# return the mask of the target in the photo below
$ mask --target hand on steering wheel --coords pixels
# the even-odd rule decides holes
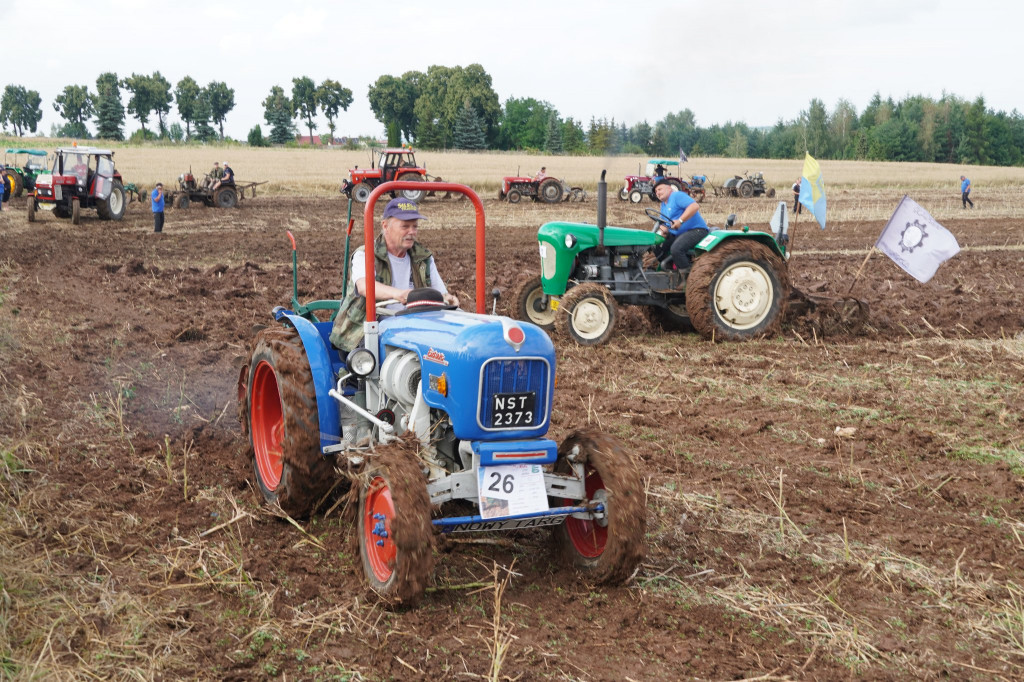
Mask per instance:
[[[645,214],[656,223],[655,228],[651,231],[657,231],[658,226],[663,225],[668,229],[672,229],[673,220],[671,219],[659,210],[651,208],[645,209]]]

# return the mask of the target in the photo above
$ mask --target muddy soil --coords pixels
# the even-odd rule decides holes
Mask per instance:
[[[236,415],[236,380],[255,327],[274,324],[269,311],[291,298],[289,229],[298,243],[300,300],[339,296],[347,209],[340,199],[256,198],[231,211],[196,206],[168,212],[164,234],[155,235],[145,206],[131,205],[122,223],[102,222],[89,214],[78,227],[47,214],[29,225],[19,204],[0,215],[0,445],[3,455],[3,666],[13,676],[179,679],[463,679],[496,675],[498,679],[1018,679],[1024,672],[1021,599],[1024,582],[1024,390],[1023,220],[946,220],[964,250],[921,285],[881,254],[871,256],[852,292],[870,304],[870,322],[856,335],[821,337],[806,320],[790,320],[774,338],[742,344],[713,343],[652,328],[642,310],[625,309],[609,345],[585,349],[557,335],[558,379],[551,436],[558,441],[585,424],[619,437],[641,464],[648,492],[646,559],[624,587],[591,586],[558,560],[548,532],[438,538],[432,582],[416,609],[393,609],[377,604],[364,583],[346,498],[334,496],[310,519],[288,522],[263,508]],[[510,293],[521,276],[538,271],[536,228],[551,219],[593,222],[594,205],[503,204],[488,198],[487,288]],[[792,283],[814,293],[846,293],[883,222],[836,223],[824,231],[802,221],[793,235]],[[470,202],[428,202],[420,238],[437,253],[443,275],[466,309],[475,308],[474,245]],[[637,208],[611,200],[609,223],[648,227]]]

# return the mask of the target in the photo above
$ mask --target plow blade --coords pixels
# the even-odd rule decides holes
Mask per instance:
[[[788,308],[789,321],[807,324],[820,336],[843,335],[857,335],[869,318],[869,307],[866,301],[852,297],[832,296],[808,293],[795,288],[791,290]]]

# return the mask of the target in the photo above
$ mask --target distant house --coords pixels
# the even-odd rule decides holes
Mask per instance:
[[[299,145],[318,145],[327,144],[328,140],[325,138],[321,141],[321,136],[317,135],[311,136],[297,136],[296,140]]]

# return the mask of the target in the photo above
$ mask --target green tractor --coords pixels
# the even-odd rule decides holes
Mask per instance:
[[[832,300],[791,291],[788,266],[785,206],[775,234],[732,228],[735,216],[730,216],[725,229],[712,228],[691,254],[692,267],[687,276],[669,265],[657,264],[653,270],[643,267],[644,255],[665,240],[655,232],[606,225],[606,185],[603,172],[598,187],[598,225],[558,222],[545,223],[538,231],[542,275],[522,281],[513,297],[516,316],[550,330],[555,327],[582,345],[596,345],[607,341],[613,332],[620,304],[647,306],[652,320],[668,331],[697,331],[706,339],[742,341],[778,332],[792,297],[803,309],[823,307]],[[867,314],[859,301],[843,314],[851,318]],[[653,208],[646,211],[656,224],[672,222]]]
[[[36,177],[47,170],[47,151],[35,149],[9,148],[5,150],[4,165],[7,172],[10,197],[20,197],[25,190],[34,191]]]

